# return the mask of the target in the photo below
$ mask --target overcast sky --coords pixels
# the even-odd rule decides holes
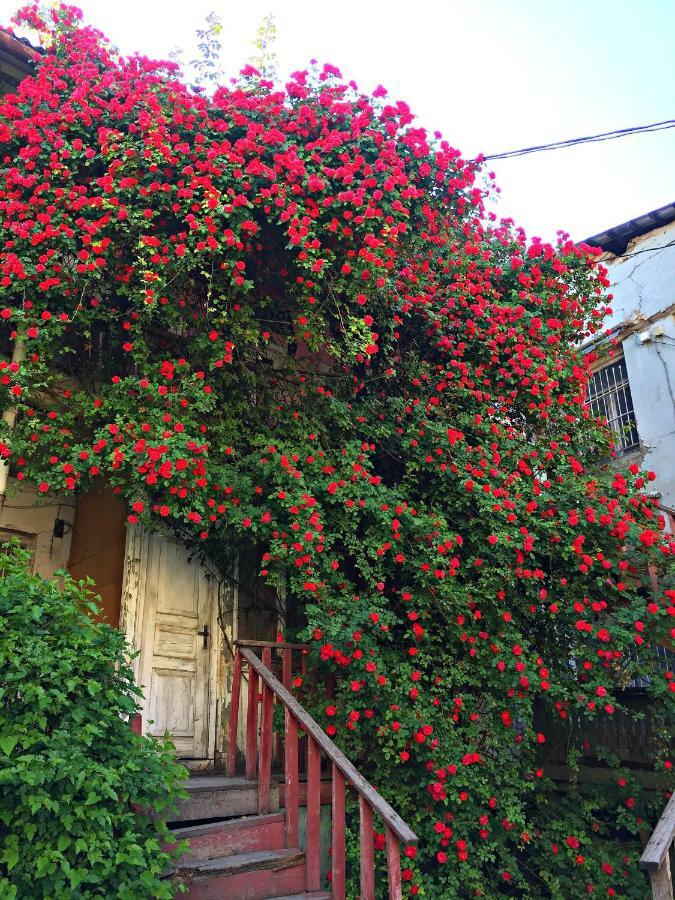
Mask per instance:
[[[429,130],[438,130],[468,157],[675,118],[675,2],[667,0],[569,0],[438,0],[309,2],[305,0],[248,0],[237,3],[209,0],[79,0],[87,20],[107,34],[121,50],[165,58],[176,47],[184,48],[187,59],[194,55],[195,33],[211,9],[224,18],[224,65],[228,74],[236,74],[252,54],[256,30],[265,14],[274,13],[278,29],[277,50],[282,74],[305,67],[311,58],[339,66],[344,76],[368,91],[383,83],[392,98],[405,100]],[[502,191],[497,211],[515,218],[530,234],[550,238],[561,228],[578,240],[675,200],[675,131],[671,130],[592,145],[538,154],[492,164]],[[19,4],[13,0],[0,0],[0,21],[5,24]]]

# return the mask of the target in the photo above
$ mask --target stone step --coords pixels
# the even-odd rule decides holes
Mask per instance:
[[[187,799],[179,801],[168,822],[184,822],[220,818],[233,818],[257,814],[258,808],[257,782],[248,780],[243,777],[233,777],[211,774],[191,776],[182,786],[188,793]],[[279,810],[279,797],[278,784],[274,781],[271,786],[270,811]]]
[[[305,858],[302,850],[288,849],[249,852],[181,865],[174,874],[174,878],[183,882],[187,888],[186,897],[190,900],[259,900],[291,896],[304,891],[305,879]]]
[[[255,815],[248,817],[172,829],[172,834],[176,843],[187,839],[191,848],[175,863],[178,867],[195,862],[253,851],[283,849],[285,842],[285,817],[281,811],[264,815]]]

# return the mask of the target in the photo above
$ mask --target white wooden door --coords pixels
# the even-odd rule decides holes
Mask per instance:
[[[216,590],[212,579],[208,579],[198,560],[190,560],[184,546],[174,539],[159,535],[151,535],[138,529],[127,544],[128,558],[125,602],[129,602],[129,593],[136,593],[134,644],[140,651],[137,667],[137,680],[144,693],[142,732],[160,736],[169,733],[176,747],[177,756],[186,759],[213,759],[215,734],[216,660],[218,641]]]

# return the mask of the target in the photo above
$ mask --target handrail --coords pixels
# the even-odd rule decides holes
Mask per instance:
[[[287,708],[289,708],[300,725],[315,741],[329,758],[335,763],[342,773],[357,791],[381,817],[402,842],[409,843],[416,843],[418,839],[416,835],[385,799],[373,788],[315,721],[263,663],[251,651],[244,648],[241,652],[244,657]]]
[[[673,889],[670,865],[669,852],[675,838],[675,792],[670,798],[646,846],[640,859],[640,866],[650,873],[653,900],[673,900]]]
[[[271,804],[271,771],[274,722],[273,707],[275,700],[285,708],[284,739],[277,735],[277,756],[281,758],[283,749],[286,847],[298,847],[300,791],[299,767],[302,760],[306,773],[306,891],[318,891],[321,885],[320,857],[321,753],[328,758],[332,775],[331,794],[331,893],[334,900],[346,900],[345,790],[348,782],[359,794],[360,846],[360,900],[375,900],[375,878],[373,824],[373,813],[377,812],[385,824],[387,871],[390,900],[402,900],[402,881],[400,843],[415,844],[418,837],[376,790],[365,779],[291,693],[293,651],[306,651],[308,646],[258,641],[235,641],[231,703],[227,774],[232,777],[236,771],[236,738],[238,727],[243,664],[248,665],[248,701],[245,748],[246,778],[258,781],[258,813],[269,813]],[[271,671],[273,650],[282,651],[282,684]],[[302,652],[301,673],[306,674],[307,656]],[[252,648],[263,648],[261,661]]]

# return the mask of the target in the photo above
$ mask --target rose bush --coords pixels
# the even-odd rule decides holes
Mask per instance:
[[[31,77],[0,102],[2,246],[0,250],[0,313],[7,356],[0,377],[5,402],[19,411],[12,435],[5,432],[1,453],[42,491],[76,491],[105,480],[128,500],[130,522],[172,528],[204,557],[226,569],[232,553],[258,548],[262,575],[290,599],[323,672],[338,675],[335,700],[316,703],[315,715],[420,834],[420,846],[406,849],[405,890],[429,896],[644,896],[637,834],[654,816],[635,779],[620,773],[611,788],[578,787],[561,796],[547,773],[540,710],[572,724],[571,759],[579,752],[586,722],[622,714],[622,690],[637,673],[650,679],[651,717],[665,729],[674,676],[659,667],[654,647],[672,637],[673,589],[666,572],[673,550],[648,487],[652,473],[611,468],[609,435],[584,402],[589,362],[575,349],[580,339],[601,333],[608,283],[595,250],[562,237],[555,248],[484,211],[492,178],[441,138],[415,126],[411,110],[379,89],[365,97],[332,66],[296,72],[282,89],[247,68],[238,83],[207,94],[184,84],[174,64],[118,55],[99,32],[81,25],[79,10],[63,6],[46,17],[28,6],[18,19],[40,30],[45,48]],[[665,743],[656,767],[669,769]]]

